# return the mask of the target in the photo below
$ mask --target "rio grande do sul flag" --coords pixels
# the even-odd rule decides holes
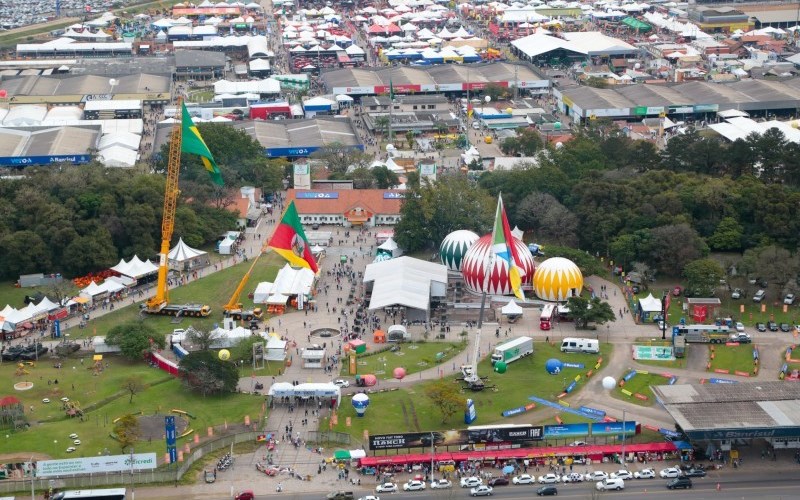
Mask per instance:
[[[524,300],[524,296],[521,286],[521,260],[517,252],[503,205],[502,198],[499,194],[495,220],[492,235],[492,247],[495,258],[504,260],[507,265],[510,284],[515,296],[521,300]]]
[[[268,246],[285,259],[294,267],[303,267],[308,268],[316,274],[318,273],[318,266],[312,254],[306,237],[304,233],[294,201],[291,201],[287,207],[278,226],[276,228],[269,242]]]

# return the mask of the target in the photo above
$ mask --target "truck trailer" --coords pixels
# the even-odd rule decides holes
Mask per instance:
[[[499,361],[503,361],[507,364],[534,353],[533,339],[525,336],[512,339],[496,346],[491,357],[491,362],[493,365]]]

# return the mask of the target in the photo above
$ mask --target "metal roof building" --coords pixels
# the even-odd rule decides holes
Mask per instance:
[[[249,133],[263,146],[268,157],[306,157],[328,145],[335,144],[340,144],[345,147],[363,150],[364,147],[352,126],[350,121],[336,118],[315,118],[306,120],[277,120],[255,121],[244,125],[244,129]]]
[[[5,79],[2,86],[7,92],[7,101],[11,104],[35,103],[52,104],[74,104],[95,100],[140,100],[146,103],[165,103],[169,102],[172,83],[171,76],[141,73],[113,77],[114,81],[113,87],[109,76],[86,75],[62,77],[40,76],[35,75]]]
[[[100,126],[92,127],[44,127],[36,129],[28,129],[0,128],[0,165],[22,167],[32,165],[40,165],[65,162],[78,164],[90,162],[91,156],[86,152],[97,147],[100,134]]]

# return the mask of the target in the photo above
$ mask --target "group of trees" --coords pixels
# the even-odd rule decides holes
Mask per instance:
[[[547,148],[538,153],[536,164],[513,170],[484,172],[476,185],[466,182],[454,183],[449,175],[417,188],[404,204],[401,221],[397,228],[398,241],[412,250],[436,246],[449,229],[468,228],[480,233],[487,231],[487,215],[491,217],[497,193],[502,193],[511,224],[531,232],[535,242],[576,247],[591,254],[606,256],[628,269],[640,262],[661,275],[680,276],[690,262],[706,258],[710,252],[743,252],[771,246],[786,249],[798,248],[800,237],[800,150],[777,130],[728,143],[715,136],[694,131],[672,137],[663,151],[658,151],[651,142],[630,140],[610,123],[599,120],[586,129],[579,129],[573,139],[556,148]],[[437,206],[441,191],[463,201],[445,208]],[[686,272],[692,277],[714,275],[716,271],[694,267]],[[476,203],[488,196],[489,202]]]

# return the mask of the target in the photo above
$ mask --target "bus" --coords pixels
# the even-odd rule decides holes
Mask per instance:
[[[65,500],[80,499],[103,500],[125,500],[127,492],[126,488],[114,488],[112,489],[101,489],[79,490],[70,490],[56,493],[51,496],[49,500]]]
[[[674,353],[675,357],[679,358],[685,356],[686,343],[725,343],[729,341],[730,335],[730,327],[723,325],[674,325],[672,334]]]
[[[552,329],[552,323],[555,318],[556,312],[556,308],[555,304],[545,304],[540,315],[540,330],[546,331]]]

